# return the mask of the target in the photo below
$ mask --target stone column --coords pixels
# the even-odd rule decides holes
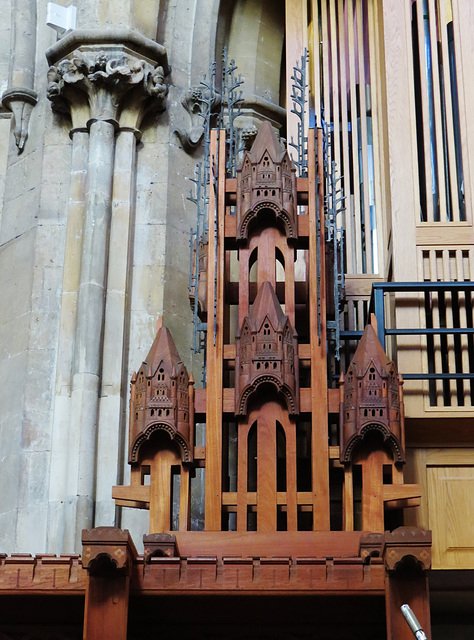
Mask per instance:
[[[47,52],[48,61],[54,62],[49,71],[48,96],[57,110],[67,111],[77,103],[84,104],[85,98],[90,112],[86,125],[89,132],[89,145],[80,266],[75,317],[74,352],[71,363],[72,390],[66,411],[69,434],[66,449],[56,453],[67,458],[67,491],[68,515],[65,509],[56,521],[65,549],[79,548],[81,529],[93,527],[96,474],[97,430],[103,358],[104,326],[106,304],[115,157],[115,139],[122,117],[128,113],[127,105],[135,104],[137,113],[142,113],[148,105],[161,108],[166,89],[163,83],[164,69],[156,62],[166,62],[163,48],[127,30],[118,30],[105,33],[102,41],[97,34],[79,32],[68,36]],[[64,428],[64,420],[55,420],[55,427]],[[122,345],[119,338],[115,344],[121,352]],[[56,484],[57,478],[51,477],[51,484]],[[134,147],[131,161],[134,168]],[[122,36],[126,42],[118,41]],[[124,257],[127,264],[128,252]]]
[[[75,487],[70,487],[68,451],[74,446],[73,433],[69,431],[70,421],[70,405],[72,386],[72,369],[74,354],[74,339],[76,327],[77,300],[80,280],[82,239],[85,208],[85,196],[87,176],[89,136],[84,120],[83,127],[75,127],[71,130],[72,146],[66,237],[61,303],[59,339],[57,350],[56,386],[54,402],[52,451],[50,471],[50,482],[48,520],[48,545],[55,544],[57,549],[63,549],[64,522],[71,518],[75,519],[70,497],[75,495]],[[73,126],[75,123],[77,110],[73,111]]]

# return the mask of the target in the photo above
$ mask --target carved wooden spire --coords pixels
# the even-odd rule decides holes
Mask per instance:
[[[131,386],[129,458],[130,462],[137,462],[139,449],[142,443],[149,439],[152,433],[158,430],[166,432],[179,444],[183,461],[188,462],[193,458],[189,439],[190,429],[189,395],[188,391],[189,377],[185,366],[181,360],[171,334],[159,319],[157,329],[157,334],[149,353],[138,372],[132,376]]]
[[[296,331],[292,328],[288,317],[283,313],[272,285],[267,281],[262,283],[248,316],[244,319],[240,332],[236,337],[236,415],[245,415],[247,411],[247,400],[262,383],[271,383],[285,398],[289,413],[294,415],[299,412],[298,365],[297,336]]]
[[[296,183],[295,170],[287,151],[283,151],[275,132],[269,122],[265,121],[260,128],[250,153],[246,151],[241,167],[238,171],[237,212],[237,239],[248,240],[248,226],[257,219],[259,213],[272,213],[276,221],[281,223],[284,228],[287,238],[297,238],[296,203],[294,197],[296,190]]]
[[[402,383],[393,362],[389,360],[382,347],[372,326],[367,325],[346,375],[342,382],[343,388],[343,410],[341,424],[341,461],[350,462],[354,446],[370,431],[379,431],[390,445],[398,462],[406,460],[403,445],[403,411],[401,395]]]

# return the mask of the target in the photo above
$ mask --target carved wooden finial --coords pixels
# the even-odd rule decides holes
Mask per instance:
[[[288,316],[284,314],[271,284],[266,280],[260,287],[249,314],[244,320],[239,335],[236,339],[236,397],[235,415],[245,415],[247,410],[247,401],[262,383],[270,384],[284,396],[290,414],[294,415],[299,412],[299,396],[297,347],[296,332],[291,326]]]
[[[402,399],[400,393],[399,377],[393,362],[389,360],[379,341],[373,326],[369,324],[366,328],[349,367],[344,382],[344,402],[340,449],[342,461],[349,462],[356,444],[363,439],[369,431],[376,431],[382,434],[384,440],[389,442],[398,462],[404,461],[405,455],[402,445],[403,441],[403,422]]]
[[[179,444],[183,460],[187,462],[192,459],[192,448],[189,442],[190,425],[189,417],[188,373],[180,357],[170,332],[163,324],[161,316],[158,321],[158,331],[147,357],[135,377],[136,392],[132,400],[130,412],[130,444],[129,457],[131,462],[137,462],[140,447],[155,431],[164,431]]]
[[[237,199],[237,239],[244,240],[249,239],[249,226],[255,224],[261,212],[267,223],[269,218],[269,212],[273,217],[275,226],[283,227],[287,238],[296,239],[298,235],[298,228],[296,212],[296,170],[287,151],[283,150],[276,134],[269,122],[264,122],[260,128],[250,152],[245,152],[242,164],[238,171],[239,177]]]

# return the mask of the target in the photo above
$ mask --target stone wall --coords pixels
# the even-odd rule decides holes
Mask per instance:
[[[189,231],[195,222],[194,205],[187,200],[195,165],[202,157],[202,145],[185,152],[175,130],[190,131],[194,123],[181,102],[187,89],[198,86],[212,59],[219,58],[225,43],[238,62],[241,54],[247,104],[245,127],[269,116],[281,122],[283,111],[278,105],[283,31],[283,10],[271,12],[258,0],[221,3],[217,0],[76,0],[57,3],[77,6],[77,29],[58,40],[56,32],[46,25],[46,1],[1,0],[0,81],[3,97],[0,121],[0,193],[2,205],[0,233],[0,464],[3,472],[0,499],[0,550],[8,552],[76,552],[82,527],[114,524],[130,529],[136,541],[148,530],[148,512],[114,509],[110,486],[127,480],[126,443],[129,382],[133,370],[138,368],[153,341],[157,318],[162,315],[188,368],[199,382],[201,359],[191,353],[191,313],[187,294],[188,278]],[[104,79],[99,92],[79,78],[70,64],[80,50],[92,73],[120,73],[105,66],[115,45],[146,70],[140,94],[124,91],[115,97],[115,111],[104,114],[104,92],[113,91]],[[163,77],[154,71],[163,66]],[[253,30],[245,32],[246,20]],[[117,83],[130,82],[121,76]]]

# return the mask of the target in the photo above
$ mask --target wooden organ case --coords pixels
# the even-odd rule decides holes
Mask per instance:
[[[368,326],[347,372],[336,389],[328,386],[326,319],[326,268],[323,178],[320,132],[309,131],[307,177],[297,177],[295,168],[269,123],[263,123],[250,151],[245,152],[236,178],[226,177],[226,131],[211,131],[208,236],[199,246],[200,284],[193,293],[203,322],[207,323],[206,388],[198,390],[180,359],[168,330],[161,324],[147,360],[132,378],[129,456],[132,471],[130,487],[114,487],[113,494],[117,505],[150,509],[150,533],[144,536],[144,557],[128,548],[131,588],[135,593],[231,595],[378,595],[385,598],[387,638],[408,639],[411,633],[401,616],[400,605],[407,601],[429,632],[429,612],[426,572],[430,565],[430,532],[402,526],[385,533],[386,513],[420,504],[419,487],[403,484],[404,432],[402,380],[380,345],[372,326]],[[205,469],[205,530],[192,531],[190,476],[197,466]],[[108,553],[114,559],[114,538],[110,533],[110,551],[105,550],[107,534],[100,528],[87,533],[84,543],[91,555]],[[179,474],[179,523],[172,527],[173,476]],[[194,446],[195,424],[205,424],[205,447]],[[338,443],[329,446],[329,425],[339,417]],[[94,531],[102,544],[93,550]],[[94,571],[89,571],[88,580],[94,582]]]

